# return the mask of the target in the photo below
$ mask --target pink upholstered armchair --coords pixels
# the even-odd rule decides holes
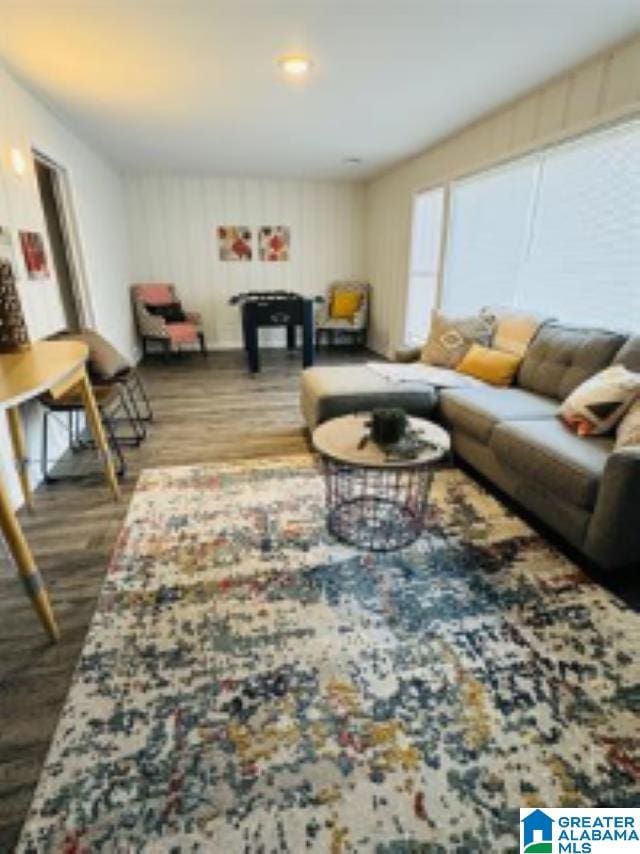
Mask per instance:
[[[165,283],[132,284],[131,291],[137,327],[142,340],[143,354],[147,355],[149,342],[159,342],[165,355],[180,350],[183,346],[199,345],[202,354],[206,356],[206,348],[201,316],[197,313],[183,311],[174,285]]]

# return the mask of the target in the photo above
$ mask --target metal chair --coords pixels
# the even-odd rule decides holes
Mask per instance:
[[[48,393],[41,395],[39,400],[44,409],[42,439],[41,468],[43,478],[46,483],[57,482],[61,477],[51,475],[49,468],[49,420],[51,416],[67,415],[67,424],[58,418],[58,422],[67,429],[69,436],[69,446],[73,453],[83,448],[95,447],[92,439],[83,438],[78,415],[85,412],[80,390],[73,388],[60,397],[54,398]],[[117,462],[116,473],[121,478],[126,474],[126,464],[120,443],[115,430],[114,419],[119,409],[124,404],[119,386],[98,386],[93,389],[97,405],[101,416],[108,442]]]
[[[126,444],[140,444],[146,436],[145,423],[153,421],[153,412],[150,401],[136,367],[99,333],[94,330],[84,330],[72,333],[67,332],[57,335],[56,339],[70,339],[83,341],[89,348],[87,367],[93,387],[100,387],[116,385],[120,387],[124,400],[125,418],[132,430],[132,436],[119,438]]]

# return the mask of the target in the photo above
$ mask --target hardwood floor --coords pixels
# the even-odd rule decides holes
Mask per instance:
[[[20,517],[50,593],[63,638],[55,647],[48,643],[5,551],[0,572],[0,852],[10,852],[14,847],[60,713],[94,608],[107,563],[138,475],[142,468],[208,462],[233,458],[296,454],[308,448],[298,404],[299,354],[288,355],[283,350],[264,353],[262,373],[253,379],[246,374],[244,352],[211,353],[206,360],[191,354],[170,363],[150,362],[140,370],[157,416],[142,447],[125,450],[129,469],[123,484],[123,501],[113,504],[93,456],[88,460],[96,473],[80,481],[64,480],[35,491],[35,515]],[[370,355],[332,352],[320,355],[321,364],[372,359]]]

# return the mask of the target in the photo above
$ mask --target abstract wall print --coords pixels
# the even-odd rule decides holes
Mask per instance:
[[[14,272],[13,260],[11,255],[7,256],[7,230],[0,226],[0,352],[15,352],[28,349],[29,345],[29,337],[22,309]],[[10,254],[12,249],[9,235],[8,249]]]
[[[287,226],[262,226],[259,232],[259,258],[263,261],[288,261],[290,254],[290,228]]]
[[[28,275],[30,279],[44,279],[49,277],[49,271],[43,236],[37,232],[20,231],[19,234],[21,246]]]
[[[220,261],[252,261],[252,232],[250,228],[245,226],[218,226],[218,235],[219,255]]]

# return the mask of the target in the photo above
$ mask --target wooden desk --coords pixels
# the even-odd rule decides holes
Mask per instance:
[[[82,396],[88,425],[101,455],[106,479],[116,500],[121,496],[101,418],[85,368],[88,351],[87,345],[79,341],[42,342],[34,342],[31,349],[22,353],[0,355],[0,410],[6,410],[9,430],[22,490],[27,507],[32,510],[32,496],[28,470],[25,438],[18,407],[21,403],[34,398],[46,391],[56,398],[77,385]],[[45,587],[21,527],[15,515],[7,489],[0,477],[0,526],[22,579],[26,590],[42,623],[52,640],[59,639],[59,632]]]

